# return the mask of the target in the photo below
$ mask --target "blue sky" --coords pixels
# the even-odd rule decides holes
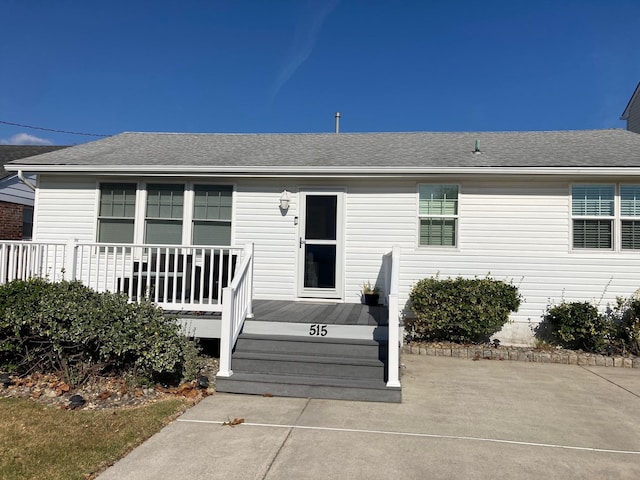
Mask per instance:
[[[126,131],[215,132],[333,132],[335,111],[342,112],[341,132],[406,131],[487,131],[625,128],[619,118],[640,79],[640,0],[477,1],[303,0],[136,0],[99,2],[67,0],[0,0],[0,121],[74,132],[110,135]],[[98,137],[50,132],[0,123],[0,143],[78,144]]]

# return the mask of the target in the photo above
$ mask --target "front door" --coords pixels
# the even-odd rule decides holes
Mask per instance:
[[[342,266],[342,226],[343,192],[329,191],[309,191],[301,190],[300,194],[299,253],[299,297],[328,298],[341,298],[343,281]]]

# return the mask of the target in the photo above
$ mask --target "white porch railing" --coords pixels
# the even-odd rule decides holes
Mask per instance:
[[[85,285],[97,291],[108,291],[125,293],[130,301],[137,301],[145,297],[166,310],[223,312],[222,290],[232,282],[236,265],[242,258],[243,248],[224,246],[193,246],[126,244],[82,243],[71,241],[67,243],[31,242],[0,242],[0,285],[16,279],[40,277],[55,281],[64,279],[81,281]]]
[[[53,281],[61,280],[65,277],[66,257],[66,243],[48,243],[24,241],[7,242],[1,240],[0,245],[0,285],[17,279],[24,280],[34,277],[47,278]],[[67,273],[66,278],[70,278]]]
[[[232,375],[231,360],[233,348],[244,323],[245,318],[253,317],[252,305],[253,271],[253,244],[249,244],[246,248],[242,263],[238,269],[231,285],[223,290],[223,305],[221,329],[219,369],[217,376],[228,377]]]
[[[84,243],[75,245],[75,267],[74,278],[98,291],[110,291],[126,293],[130,301],[136,301],[144,296],[166,310],[184,310],[218,312],[222,312],[222,292],[224,287],[231,283],[237,261],[242,252],[241,248],[222,246],[186,246],[166,245]]]
[[[387,387],[400,387],[399,373],[400,347],[400,312],[398,295],[399,283],[399,269],[400,246],[394,246],[389,254],[386,255],[385,282],[387,296],[388,314],[388,364]]]

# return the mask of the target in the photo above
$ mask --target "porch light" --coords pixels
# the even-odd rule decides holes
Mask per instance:
[[[280,201],[280,208],[283,210],[288,210],[290,204],[291,198],[291,194],[285,189],[282,193],[282,194],[279,201]]]

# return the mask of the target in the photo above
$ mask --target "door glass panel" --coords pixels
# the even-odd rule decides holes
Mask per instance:
[[[306,240],[336,240],[337,197],[334,195],[312,195],[306,197],[306,209],[305,236]]]
[[[319,245],[307,244],[305,247],[305,269],[304,288],[336,288],[336,245]]]

